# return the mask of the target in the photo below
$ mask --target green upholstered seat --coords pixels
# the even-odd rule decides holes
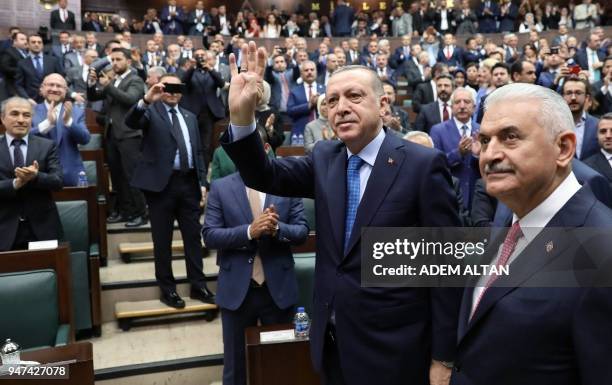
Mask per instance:
[[[64,345],[68,343],[70,329],[68,324],[60,324],[57,279],[55,270],[45,269],[28,271],[0,274],[0,309],[2,309],[2,316],[0,316],[0,340],[4,341],[7,337],[16,342],[24,349]]]
[[[298,284],[298,302],[297,306],[304,306],[307,312],[312,316],[312,305],[314,281],[315,257],[315,253],[294,253],[295,268]]]
[[[88,179],[88,184],[92,185],[96,185],[98,184],[97,167],[96,161],[84,161],[83,163],[85,167],[85,171]]]
[[[314,200],[309,198],[303,198],[304,214],[306,218],[309,228],[310,231],[312,232],[316,231],[315,213],[315,209]]]
[[[78,146],[79,150],[94,150],[102,148],[102,135],[100,134],[95,134],[95,133],[90,135],[90,140],[87,144]]]

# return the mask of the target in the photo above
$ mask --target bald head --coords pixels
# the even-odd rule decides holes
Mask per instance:
[[[60,74],[54,73],[46,76],[44,79],[40,89],[40,92],[43,97],[49,103],[61,103],[65,98],[67,88],[67,84],[65,79]]]

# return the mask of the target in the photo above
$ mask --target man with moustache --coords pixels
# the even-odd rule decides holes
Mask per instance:
[[[431,127],[439,123],[448,121],[451,117],[452,112],[450,98],[454,88],[454,82],[453,77],[447,74],[442,74],[435,80],[437,95],[437,100],[431,103],[422,106],[415,122],[415,129],[429,134]]]

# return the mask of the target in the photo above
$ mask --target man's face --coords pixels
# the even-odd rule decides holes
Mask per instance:
[[[67,0],[59,0],[58,5],[60,8],[64,8],[64,10],[67,6]]]
[[[376,54],[378,49],[378,44],[374,41],[373,41],[368,44],[368,52],[371,54]]]
[[[181,47],[183,46],[186,38],[184,35],[178,35],[176,39],[176,44],[178,44],[180,48]]]
[[[592,33],[590,36],[589,40],[588,45],[591,50],[596,50],[600,48],[600,43],[601,41],[598,34]]]
[[[43,42],[41,37],[37,36],[30,36],[28,40],[28,48],[32,53],[37,54],[41,52],[43,47]]]
[[[2,115],[2,122],[6,129],[6,132],[17,139],[21,139],[27,135],[31,126],[32,118],[32,106],[26,101],[15,100],[6,104],[4,113]]]
[[[341,46],[342,50],[347,51],[350,49],[349,42],[345,40],[341,42]]]
[[[396,97],[394,88],[391,85],[387,84],[383,84],[383,88],[388,101],[389,105],[393,105],[395,103],[395,99]]]
[[[359,45],[359,41],[356,39],[350,39],[349,42],[349,46],[351,50],[358,51]]]
[[[155,52],[156,50],[156,45],[155,41],[151,40],[148,40],[146,44],[147,50],[149,52]]]
[[[287,65],[284,57],[279,55],[274,58],[273,65],[274,70],[278,72],[284,72],[286,69]]]
[[[475,50],[477,48],[476,41],[475,39],[469,39],[467,43],[467,49],[470,50]]]
[[[327,44],[323,43],[322,42],[319,46],[319,54],[322,55],[326,55],[329,51]]]
[[[576,81],[566,81],[563,87],[562,94],[570,109],[573,114],[580,114],[583,112],[587,98],[585,86],[584,82]]]
[[[514,99],[500,102],[487,109],[480,127],[479,140],[482,146],[479,158],[480,172],[484,179],[488,194],[499,199],[503,202],[527,202],[535,196],[541,195],[552,184],[558,165],[559,146],[555,144],[548,129],[538,125],[538,115],[542,113],[540,104],[531,100],[520,100]],[[514,113],[521,110],[520,114]]]
[[[508,71],[504,68],[502,68],[498,67],[493,70],[492,75],[492,80],[494,85],[498,88],[508,84],[509,80],[509,75]]]
[[[168,105],[173,107],[177,105],[182,97],[182,94],[178,93],[173,93],[163,92],[161,97],[162,101]],[[181,84],[180,79],[172,76],[161,77],[161,82],[165,84]]]
[[[430,64],[429,63],[429,56],[428,52],[420,52],[418,56],[418,61],[422,66]]]
[[[306,48],[306,41],[304,39],[300,38],[296,41],[295,47],[296,45],[296,49],[301,50],[305,50]]]
[[[515,77],[515,82],[524,83],[534,84],[536,80],[536,71],[535,67],[531,62],[525,61],[524,60],[522,71],[518,77]]]
[[[566,35],[568,31],[567,28],[567,26],[563,24],[562,23],[559,27],[559,34],[562,35]]]
[[[376,64],[378,68],[382,69],[387,67],[388,61],[387,56],[383,55],[378,55],[376,58]]]
[[[612,74],[612,60],[609,59],[605,61],[604,67],[602,67],[602,77],[604,77],[609,74]]]
[[[402,45],[403,46],[407,47],[410,46],[411,41],[411,37],[407,35],[403,35],[401,39]]]
[[[326,64],[327,70],[330,74],[338,68],[338,62],[337,58],[335,54],[328,54],[327,57]]]
[[[612,153],[612,120],[608,119],[603,119],[599,121],[598,130],[598,140],[600,147],[609,153]]]
[[[67,33],[60,33],[59,36],[59,40],[61,45],[65,45],[70,43],[70,35]]]
[[[168,0],[168,5],[171,6],[176,6],[176,0]]]
[[[307,60],[308,60],[308,55],[306,51],[298,51],[296,54],[296,60],[298,64],[300,64]]]
[[[83,50],[85,46],[85,39],[79,36],[76,36],[74,39],[73,44],[73,48],[79,52]]]
[[[157,33],[155,33],[153,38],[154,42],[159,46],[163,46],[163,41],[164,39],[163,34]]]
[[[537,31],[530,31],[529,36],[529,40],[532,42],[537,42],[539,38]]]
[[[348,145],[365,145],[377,134],[382,125],[382,117],[389,105],[385,97],[379,97],[374,94],[372,73],[364,70],[353,70],[334,75],[329,81],[326,94],[328,109],[328,118],[331,126],[338,138]]]
[[[22,33],[18,33],[13,41],[13,46],[17,48],[22,50],[27,49],[28,44],[26,35]]]
[[[453,116],[457,118],[460,122],[464,123],[468,122],[472,115],[474,111],[474,102],[472,98],[470,93],[466,90],[459,90],[454,93],[452,101],[452,108]]]
[[[222,6],[219,6],[218,10],[220,15],[225,15],[226,13],[226,9],[225,5],[220,5]]]
[[[124,31],[122,34],[125,42],[131,43],[132,36],[130,31]]]
[[[335,54],[335,55],[337,59],[337,65],[338,67],[342,67],[346,65],[346,56],[344,52],[339,52]]]
[[[180,56],[180,47],[177,45],[175,44],[171,44],[173,45],[168,46],[167,51],[169,57],[174,59],[178,59]]]
[[[193,48],[193,43],[192,39],[186,38],[183,44],[183,48],[186,50],[192,50]]]
[[[156,71],[149,71],[147,74],[147,78],[145,82],[149,88],[154,87],[152,86],[158,83],[159,83],[160,77]]]
[[[210,42],[209,49],[212,51],[217,55],[218,54],[220,50],[219,48],[219,44],[216,42],[212,42],[211,44]]]
[[[65,98],[67,86],[65,79],[61,76],[57,74],[51,74],[45,78],[41,86],[40,92],[43,97],[49,103],[53,103],[57,104],[63,102]]]
[[[436,86],[438,98],[444,102],[446,102],[449,100],[453,90],[453,88],[451,80],[446,78],[440,78],[436,80]]]
[[[511,36],[508,40],[508,45],[513,48],[516,48],[518,45],[518,37],[516,36]]]
[[[302,64],[301,72],[301,76],[304,81],[304,82],[309,84],[316,80],[317,74],[317,72],[316,67],[314,63],[306,63]]]
[[[85,52],[84,57],[84,62],[86,65],[90,65],[98,58],[98,54],[97,51],[93,50],[89,50]]]
[[[444,43],[445,46],[449,46],[454,44],[454,36],[451,34],[445,34],[443,39]]]
[[[114,73],[120,75],[124,73],[128,69],[131,64],[131,60],[126,59],[126,58],[122,52],[112,52],[110,56],[112,67]]]
[[[88,46],[89,46],[93,45],[97,43],[97,38],[92,34],[87,34],[86,37],[86,41]]]
[[[473,83],[474,83],[477,81],[478,77],[478,70],[475,66],[471,66],[466,70],[467,78],[468,82]]]
[[[419,55],[422,51],[422,47],[418,44],[413,44],[411,48],[411,56],[416,57],[420,56]]]
[[[196,4],[196,9],[200,10],[204,9],[204,5],[203,1],[197,1]]]

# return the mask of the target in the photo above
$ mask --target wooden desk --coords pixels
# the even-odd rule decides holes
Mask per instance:
[[[41,349],[39,350],[25,352],[21,354],[21,359],[24,360],[36,361],[42,363],[48,363],[66,361],[76,359],[77,362],[69,364],[69,379],[57,380],[39,380],[46,385],[94,385],[93,352],[93,348],[91,342],[82,342],[58,347]],[[37,380],[30,379],[30,380],[25,379],[21,380],[11,378],[8,382],[4,379],[0,380],[0,383],[4,383],[14,385],[22,384],[27,385],[32,385],[38,383]]]
[[[299,341],[260,344],[260,332],[289,329],[294,329],[290,323],[282,325],[276,325],[252,327],[246,329],[247,384],[252,385],[319,385],[321,382],[318,375],[312,367],[310,356],[309,341]]]

